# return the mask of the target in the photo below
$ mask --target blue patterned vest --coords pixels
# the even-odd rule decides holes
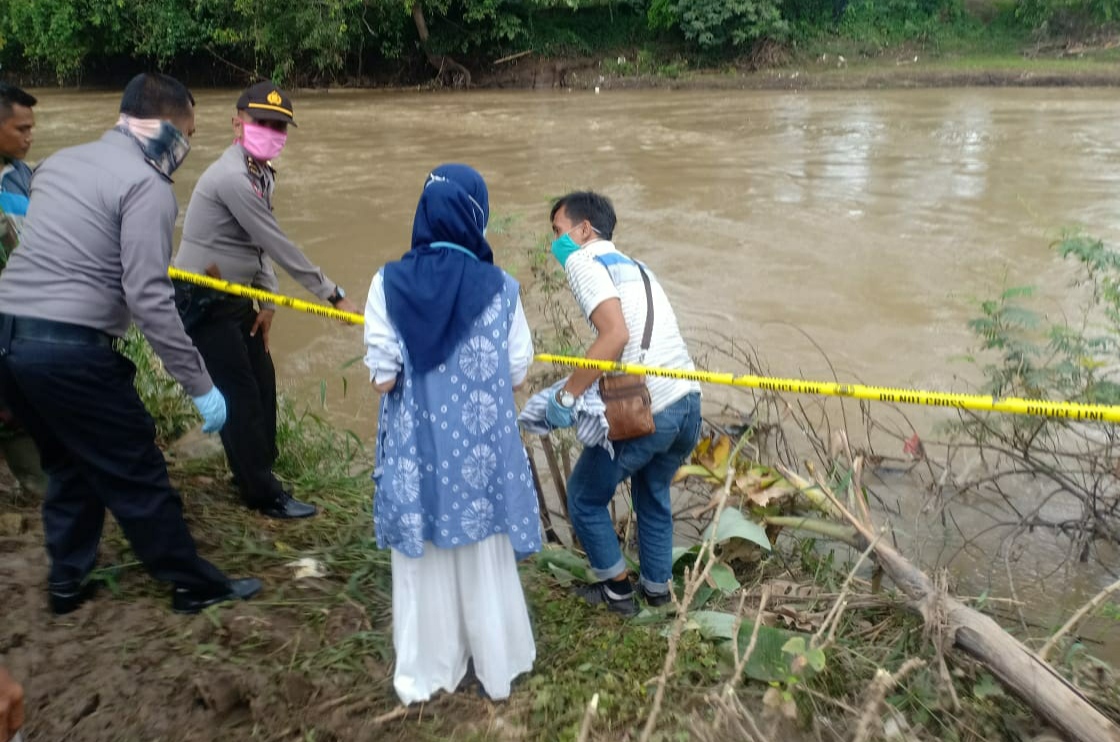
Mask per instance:
[[[470,333],[445,362],[423,376],[414,375],[406,347],[403,351],[404,368],[393,391],[382,396],[376,450],[374,516],[377,541],[382,548],[391,547],[410,557],[422,556],[425,540],[445,549],[477,542],[496,534],[507,533],[519,558],[540,550],[541,538],[538,506],[528,461],[519,433],[511,377],[508,339],[519,290],[517,282],[507,275],[504,288],[476,320]]]

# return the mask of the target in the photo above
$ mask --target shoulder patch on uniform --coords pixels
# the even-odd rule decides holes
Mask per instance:
[[[264,198],[264,194],[263,183],[264,175],[258,162],[252,157],[247,155],[246,160],[247,170],[250,177],[251,186],[258,197]]]

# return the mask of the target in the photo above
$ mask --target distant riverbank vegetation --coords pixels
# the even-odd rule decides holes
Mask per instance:
[[[115,82],[140,66],[160,68],[184,76],[193,84],[240,84],[248,78],[266,76],[297,85],[399,85],[432,82],[461,86],[488,82],[527,64],[566,60],[618,75],[650,74],[671,77],[695,69],[750,70],[831,56],[841,64],[882,55],[888,50],[911,50],[924,55],[958,52],[967,56],[1069,54],[1085,48],[1111,48],[1111,32],[1120,14],[1119,0],[147,0],[0,0],[0,66],[26,82],[88,85]]]

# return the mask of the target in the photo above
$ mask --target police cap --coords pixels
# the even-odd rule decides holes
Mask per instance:
[[[290,97],[273,82],[267,80],[256,83],[243,92],[237,102],[237,109],[246,111],[254,120],[261,120],[282,121],[294,126],[293,109]]]

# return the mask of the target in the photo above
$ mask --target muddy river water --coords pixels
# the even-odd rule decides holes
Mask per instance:
[[[878,385],[964,391],[977,380],[974,368],[958,359],[974,344],[966,326],[979,300],[1014,285],[1038,285],[1040,307],[1058,316],[1077,305],[1069,268],[1048,247],[1061,228],[1076,224],[1109,241],[1120,239],[1120,142],[1116,129],[1120,104],[1111,90],[1045,90],[937,89],[853,92],[514,92],[455,94],[308,91],[294,97],[298,124],[281,159],[275,208],[284,228],[328,274],[361,301],[376,268],[407,250],[415,201],[428,169],[443,161],[463,161],[478,167],[490,183],[492,209],[505,225],[492,236],[498,260],[515,274],[528,278],[528,252],[546,232],[549,199],[575,187],[591,187],[612,196],[619,214],[618,245],[651,263],[672,298],[687,336],[711,343],[713,329],[752,344],[777,377],[832,378]],[[271,341],[283,389],[302,403],[319,406],[323,392],[331,418],[368,436],[376,406],[364,383],[361,365],[343,367],[362,352],[358,330],[281,309]],[[34,159],[98,135],[115,121],[118,95],[41,89]],[[1068,612],[1113,579],[1100,565],[1068,568],[1046,576],[1064,550],[1057,544],[1012,564],[1022,599]],[[200,93],[193,151],[175,181],[182,211],[200,173],[229,142],[235,90]],[[1006,593],[1003,560],[975,554],[959,556],[952,565],[965,593]],[[944,533],[912,534],[928,564],[948,553]],[[308,298],[292,280],[280,277],[285,292]],[[711,389],[708,403],[724,401],[727,393]],[[1104,653],[1120,658],[1120,646],[1111,641]],[[1042,623],[1055,620],[1042,608],[1034,613]]]

